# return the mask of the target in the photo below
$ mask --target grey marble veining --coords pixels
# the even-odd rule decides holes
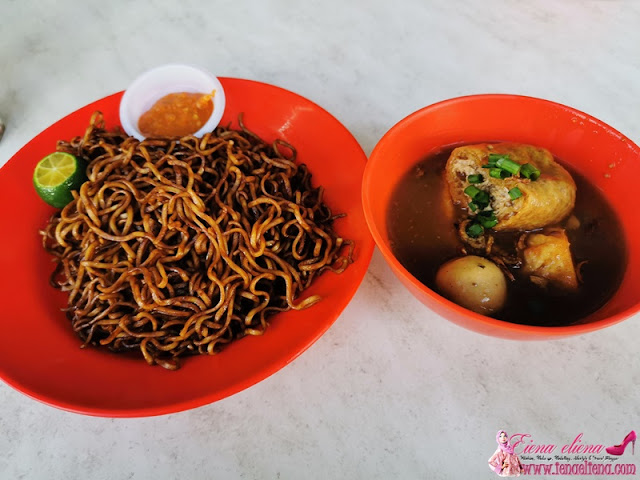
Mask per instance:
[[[116,420],[73,415],[41,404],[0,383],[0,479],[284,478],[415,479],[494,478],[485,463],[495,449],[496,430],[531,432],[542,442],[569,443],[580,431],[599,443],[617,444],[630,428],[640,428],[640,365],[636,352],[640,330],[640,315],[600,332],[569,339],[530,343],[494,339],[463,330],[427,310],[403,288],[377,251],[359,291],[332,328],[296,361],[261,383],[224,400],[194,410],[155,418]],[[608,0],[548,2],[490,1],[271,1],[95,2],[7,0],[0,14],[0,116],[8,126],[0,145],[0,165],[47,126],[81,106],[126,87],[137,74],[156,65],[176,61],[200,64],[220,75],[260,80],[294,91],[323,106],[352,131],[368,155],[384,132],[406,115],[430,103],[465,94],[494,92],[532,95],[564,103],[596,116],[640,144],[640,2]]]

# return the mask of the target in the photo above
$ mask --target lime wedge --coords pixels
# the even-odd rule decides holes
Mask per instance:
[[[41,198],[47,203],[57,208],[62,208],[73,200],[73,196],[71,192],[79,189],[82,183],[86,180],[86,176],[83,162],[73,155],[65,152],[55,152],[43,158],[36,166],[33,177],[33,183],[36,191]]]

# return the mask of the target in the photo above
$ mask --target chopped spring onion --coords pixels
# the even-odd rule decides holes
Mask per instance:
[[[522,165],[510,159],[508,154],[493,154],[493,153],[488,156],[489,160],[488,164],[482,165],[482,168],[486,168],[490,169],[490,176],[494,178],[499,178],[503,179],[513,175],[519,175],[522,177],[535,181],[540,177],[541,172],[536,167],[529,163]]]
[[[478,205],[474,202],[473,201],[469,203],[468,206],[472,212],[476,212],[479,208]]]
[[[483,178],[482,175],[478,174],[472,174],[467,177],[467,181],[471,184],[475,184],[483,182]]]
[[[482,191],[476,187],[472,185],[470,185],[464,189],[464,193],[473,199]]]
[[[478,237],[484,233],[484,229],[481,224],[476,223],[472,222],[467,225],[466,229],[465,229],[468,236],[472,238],[474,238]]]
[[[516,175],[519,173],[521,166],[520,164],[510,159],[509,155],[505,154],[489,154],[489,163],[481,166],[490,169],[490,175],[495,178],[506,178],[512,175]],[[506,173],[499,173],[500,170]]]
[[[480,191],[474,196],[473,200],[481,210],[485,208],[489,205],[490,201],[490,197],[488,193],[484,191]]]
[[[498,154],[492,153],[488,155],[490,165],[495,166],[499,160],[504,159],[509,160],[509,156],[506,154]]]
[[[522,196],[522,192],[521,191],[518,187],[515,187],[511,189],[508,192],[511,199],[514,200],[521,197]]]
[[[490,171],[490,176],[494,178],[504,179],[505,178],[510,177],[513,175],[507,171],[500,168],[491,168]]]
[[[521,166],[520,164],[509,159],[508,156],[504,156],[496,161],[496,166],[503,170],[507,171],[513,175],[517,175],[520,172]]]
[[[470,185],[464,189],[464,193],[470,197],[475,205],[481,209],[485,208],[489,205],[490,201],[490,197],[488,193],[472,185]]]
[[[540,176],[541,172],[536,167],[529,163],[522,165],[520,172],[522,176],[529,179],[533,181],[537,180]]]
[[[486,211],[484,212],[480,212],[476,217],[479,223],[485,228],[491,228],[497,225],[498,221],[493,211]]]

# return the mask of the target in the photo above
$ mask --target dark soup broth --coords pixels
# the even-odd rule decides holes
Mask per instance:
[[[564,227],[570,243],[571,254],[580,280],[578,289],[574,292],[559,291],[553,288],[542,288],[532,283],[531,279],[520,274],[518,266],[501,266],[511,279],[507,281],[507,299],[503,308],[491,317],[514,323],[543,326],[562,326],[576,323],[604,305],[619,288],[624,274],[627,256],[621,224],[601,192],[575,171],[563,164],[572,176],[576,185],[576,199],[571,227],[565,219],[558,225]],[[444,176],[445,165],[454,147],[451,146],[431,155],[418,163],[403,177],[393,192],[387,214],[387,226],[393,253],[407,270],[429,288],[438,291],[435,279],[439,268],[447,261],[465,254],[464,244],[458,236],[456,219],[461,219],[463,212],[452,203]],[[523,232],[493,232],[496,245],[515,245]]]

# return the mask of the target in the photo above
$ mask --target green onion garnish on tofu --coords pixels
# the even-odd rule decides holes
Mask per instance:
[[[483,179],[482,175],[478,174],[472,174],[467,177],[467,181],[471,184],[473,184],[482,183],[484,179]]]
[[[490,153],[488,156],[489,161],[489,165],[496,166],[497,162],[502,159],[506,159],[509,160],[509,155],[507,154],[500,154]]]
[[[483,211],[478,214],[476,218],[479,223],[486,229],[491,228],[497,225],[498,221],[493,211]]]
[[[485,208],[489,205],[490,201],[490,197],[488,193],[484,191],[479,191],[479,193],[477,193],[473,199],[480,209],[484,209]]]
[[[464,193],[473,199],[474,199],[477,194],[481,192],[481,190],[471,184],[464,189]]]
[[[508,156],[504,156],[496,161],[496,166],[501,169],[506,171],[513,175],[517,175],[520,171],[521,166],[520,164],[509,159]]]
[[[520,172],[522,176],[529,179],[533,181],[537,180],[540,176],[541,172],[536,167],[529,163],[522,165]]]
[[[508,192],[511,199],[514,200],[521,197],[522,196],[522,192],[521,191],[518,187],[515,187],[511,189]]]
[[[468,236],[472,238],[476,238],[483,234],[484,232],[484,228],[478,223],[477,223],[472,222],[467,225],[466,229],[465,229]]]
[[[489,160],[487,164],[482,165],[482,168],[490,169],[490,177],[502,179],[515,175],[535,181],[540,177],[541,171],[529,163],[522,165],[510,159],[508,154],[492,154],[487,155]]]
[[[464,193],[470,197],[472,201],[478,208],[482,210],[488,206],[490,202],[490,197],[488,193],[472,185],[468,185],[464,190]]]
[[[502,179],[507,178],[512,176],[512,174],[507,171],[500,168],[491,168],[490,171],[490,176],[494,178]]]

